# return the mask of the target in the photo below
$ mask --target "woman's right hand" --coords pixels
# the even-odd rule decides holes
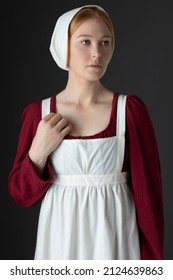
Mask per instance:
[[[41,175],[43,171],[48,157],[59,145],[65,136],[70,132],[71,128],[71,124],[64,118],[59,114],[55,113],[50,113],[41,120],[38,125],[36,133],[29,151],[29,155],[30,159],[34,165],[38,173],[38,175]]]

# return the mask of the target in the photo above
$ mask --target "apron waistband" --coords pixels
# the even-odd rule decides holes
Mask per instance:
[[[124,183],[128,182],[129,177],[129,173],[127,172],[115,172],[117,173],[102,175],[60,175],[54,174],[54,178],[53,183],[56,184],[66,186],[100,186],[109,184],[110,185],[115,185],[119,183]]]

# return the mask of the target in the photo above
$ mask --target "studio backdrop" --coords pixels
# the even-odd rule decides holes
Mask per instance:
[[[165,259],[173,259],[173,182],[172,161],[173,155],[172,151],[173,135],[172,123],[173,117],[172,111],[173,95],[172,83],[173,47],[173,19],[172,15],[173,7],[173,2],[169,0],[162,1],[158,0],[136,0],[94,1],[43,1],[3,1],[1,14],[2,13],[3,38],[1,37],[2,84],[1,97],[1,157],[0,192],[1,238],[0,249],[1,259],[33,259],[35,247],[37,226],[40,203],[28,208],[17,205],[10,196],[8,190],[8,177],[15,157],[20,129],[22,112],[28,104],[56,94],[64,88],[68,74],[56,66],[50,53],[49,48],[52,32],[57,19],[60,15],[70,9],[89,4],[101,5],[107,11],[111,18],[115,29],[115,49],[113,57],[106,74],[102,80],[113,92],[138,95],[146,104],[151,116],[155,129],[159,151],[162,171],[165,221]]]

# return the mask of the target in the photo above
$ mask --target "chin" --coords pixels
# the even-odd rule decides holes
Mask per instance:
[[[96,81],[100,80],[104,75],[106,70],[105,71],[97,72],[98,73],[94,72],[93,72],[88,75],[86,75],[87,77],[86,78],[91,81],[93,82]]]

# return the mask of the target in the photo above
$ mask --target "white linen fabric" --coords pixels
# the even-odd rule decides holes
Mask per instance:
[[[124,157],[125,143],[125,118],[126,96],[119,94],[117,109],[117,127],[116,136],[107,138],[87,139],[64,139],[56,150],[51,155],[52,164],[54,171],[54,181],[43,198],[40,212],[35,255],[35,259],[86,260],[140,259],[140,251],[136,212],[133,196],[128,183],[128,173],[122,171]],[[50,97],[42,102],[43,117],[50,112]]]
[[[68,70],[67,64],[68,48],[68,33],[69,25],[74,16],[82,9],[86,7],[96,7],[102,10],[106,13],[106,12],[102,7],[95,5],[86,5],[81,7],[73,9],[65,13],[59,17],[55,25],[55,27],[51,38],[50,49],[51,54],[58,66],[64,70]]]

